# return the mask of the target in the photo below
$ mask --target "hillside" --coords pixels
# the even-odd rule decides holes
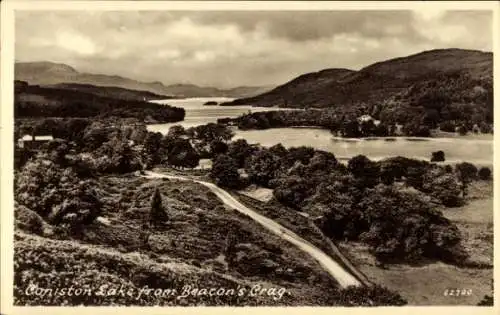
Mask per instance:
[[[275,235],[268,232],[248,217],[226,209],[220,201],[204,187],[193,183],[182,183],[166,180],[150,180],[126,175],[101,177],[94,184],[103,200],[101,217],[78,233],[69,235],[61,232],[61,228],[49,224],[35,212],[22,206],[16,207],[15,266],[16,274],[14,298],[16,305],[58,305],[65,303],[72,305],[175,305],[179,306],[226,305],[275,305],[334,305],[339,303],[337,284],[324,272],[319,264]],[[57,296],[52,299],[39,297],[35,300],[25,295],[28,282],[20,279],[33,279],[35,275],[39,286],[49,282],[53,287],[62,286],[66,283],[81,284],[94,293],[84,297]],[[169,219],[165,226],[149,226],[148,222],[151,196],[156,189],[160,190],[164,209],[168,211]],[[183,296],[185,286],[201,289],[220,288],[237,292],[222,296],[195,295]],[[117,287],[121,285],[134,292],[133,296],[99,296],[98,292],[104,284]],[[139,291],[147,286],[154,289],[176,290],[176,293],[159,296]],[[258,286],[262,288],[275,288],[274,291],[253,295],[250,290]],[[244,288],[245,295],[235,294]]]
[[[185,109],[151,103],[144,100],[146,96],[153,98],[159,96],[150,92],[128,90],[114,87],[98,87],[90,85],[73,85],[69,84],[43,87],[36,85],[30,85],[23,81],[15,81],[15,99],[14,104],[15,118],[67,117],[107,117],[136,118],[142,121],[155,122],[172,122],[184,120]]]
[[[163,99],[161,100],[173,98],[173,96],[161,95],[147,91],[143,91],[127,89],[113,86],[98,86],[89,84],[67,83],[57,83],[59,84],[46,85],[42,87],[78,91],[93,94],[99,96],[115,98],[126,100],[145,101]]]
[[[378,103],[383,102],[396,95],[407,92],[414,85],[438,80],[445,85],[449,80],[451,85],[455,85],[453,92],[462,92],[464,87],[472,89],[477,85],[490,92],[493,73],[492,68],[493,62],[492,53],[458,49],[442,49],[428,51],[405,57],[388,60],[370,65],[358,71],[343,69],[329,69],[314,73],[309,73],[298,77],[268,92],[254,97],[238,99],[224,105],[235,105],[244,104],[258,106],[268,106],[304,108],[334,108],[343,107],[350,104],[369,103]],[[455,84],[456,77],[460,77],[459,84]]]
[[[210,87],[202,87],[190,84],[178,84],[166,86],[160,82],[143,82],[119,76],[99,74],[83,73],[78,71],[72,67],[65,64],[47,62],[20,62],[15,64],[15,79],[28,82],[33,85],[52,85],[62,83],[88,84],[98,86],[117,87],[132,90],[147,91],[155,94],[182,97],[246,97],[258,94],[270,89],[270,87],[238,87],[227,90]]]

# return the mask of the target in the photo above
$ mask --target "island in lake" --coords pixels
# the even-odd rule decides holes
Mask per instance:
[[[214,106],[218,105],[218,102],[212,101],[208,101],[206,102],[202,105],[209,106]]]

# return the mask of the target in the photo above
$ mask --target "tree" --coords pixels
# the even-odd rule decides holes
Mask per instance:
[[[67,162],[66,155],[69,154],[72,147],[67,141],[60,139],[54,139],[44,145],[44,148],[47,152],[49,157],[53,162],[62,166],[65,166]]]
[[[71,167],[63,168],[59,165],[48,159],[47,154],[39,154],[37,157],[27,162],[20,172],[15,185],[15,191],[16,201],[20,204],[36,212],[50,223],[56,225],[64,224],[76,227],[85,224],[89,224],[100,214],[102,206],[96,184],[93,180],[81,180],[76,173]]]
[[[347,168],[354,176],[358,180],[358,184],[362,187],[373,187],[379,182],[380,174],[380,167],[377,163],[373,162],[363,155],[357,155],[349,160]]]
[[[424,137],[430,137],[431,133],[429,127],[424,125],[418,125],[420,124],[413,122],[412,122],[405,124],[403,127],[403,131],[407,136]]]
[[[230,128],[225,125],[217,123],[209,123],[209,124],[193,127],[186,130],[186,134],[190,137],[196,150],[201,157],[206,158],[211,158],[213,155],[211,151],[211,145],[213,141],[226,143],[234,136],[234,132]]]
[[[328,172],[330,170],[334,169],[338,164],[338,162],[334,154],[329,152],[319,150],[315,150],[314,154],[309,161],[309,163],[308,167],[311,171],[315,171],[320,170]]]
[[[167,213],[163,207],[163,203],[162,199],[161,194],[158,188],[156,188],[153,194],[151,199],[150,218],[150,225],[153,226],[161,226],[163,225],[168,221],[168,217]]]
[[[457,131],[458,131],[459,134],[463,136],[467,134],[468,131],[466,126],[463,124],[459,126]]]
[[[245,169],[251,181],[257,184],[261,185],[265,187],[269,187],[269,182],[275,178],[281,166],[281,162],[279,157],[274,155],[268,149],[262,148],[256,152],[247,160],[245,165]]]
[[[361,129],[361,133],[363,137],[367,137],[375,135],[377,127],[375,125],[373,121],[373,120],[369,119],[371,120],[364,121],[360,124]]]
[[[437,176],[425,176],[423,185],[422,189],[427,192],[429,192],[429,195],[439,200],[444,206],[449,207],[454,207],[459,206],[464,202],[460,195],[461,190],[457,182],[456,177],[448,173]]]
[[[170,126],[168,133],[167,132],[167,137],[172,138],[178,138],[182,136],[186,135],[186,131],[184,127],[180,125],[175,125],[171,127]]]
[[[245,160],[251,156],[257,149],[256,147],[251,145],[244,139],[238,139],[238,140],[231,142],[228,147],[227,154],[231,157],[237,162],[238,168],[242,168],[245,164]]]
[[[491,179],[491,170],[487,167],[481,167],[478,172],[478,175],[481,180],[487,180]]]
[[[194,138],[202,141],[207,144],[215,140],[227,142],[234,136],[234,132],[228,127],[224,125],[220,124],[212,123],[207,124],[194,127],[194,133],[193,131]]]
[[[440,162],[445,161],[445,155],[443,151],[439,150],[440,151],[432,152],[431,162]]]
[[[394,176],[390,170],[386,169],[382,169],[380,176],[381,182],[385,185],[391,185],[393,184],[395,180]]]
[[[211,176],[214,180],[218,186],[230,188],[238,188],[240,185],[240,178],[236,161],[229,156],[224,154],[221,154],[216,157],[213,163],[211,171]]]
[[[422,123],[427,126],[431,128],[436,128],[437,125],[440,119],[439,113],[436,109],[430,108],[432,109],[427,109],[422,119]]]
[[[306,180],[298,176],[286,176],[286,177],[279,179],[277,183],[273,186],[276,186],[273,192],[274,197],[283,204],[296,209],[300,208],[302,202],[314,191],[314,187],[309,187],[309,186]]]
[[[270,152],[278,156],[283,159],[282,164],[286,167],[290,167],[295,164],[295,162],[299,161],[304,164],[308,164],[310,160],[314,155],[316,151],[314,148],[310,147],[303,146],[297,147],[292,147],[288,150],[281,145],[277,146],[279,145],[272,146]],[[274,148],[280,148],[279,149]]]
[[[133,125],[129,139],[133,141],[135,145],[136,144],[143,144],[148,134],[149,133],[145,124],[137,124]]]
[[[83,136],[86,128],[91,124],[91,120],[83,118],[71,118],[69,119],[59,120],[54,128],[50,132],[54,138],[59,138],[64,139],[70,141],[75,141],[78,146],[84,146],[83,140]]]
[[[362,220],[366,222],[367,230],[361,232],[360,239],[371,246],[373,252],[378,259],[382,261],[414,260],[424,257],[443,259],[450,259],[454,257],[451,250],[460,243],[460,234],[457,227],[448,220],[429,203],[421,193],[397,190],[390,186],[378,186],[374,189],[366,189],[361,200],[356,206],[363,212]]]
[[[111,128],[100,122],[95,122],[84,128],[82,142],[87,150],[90,151],[98,149],[101,145],[111,139],[110,132],[112,128]]]
[[[162,144],[162,134],[158,132],[154,133],[149,131],[145,138],[143,148],[143,152],[142,152],[144,163],[146,168],[149,169],[155,165],[160,163],[164,154],[161,144]]]
[[[392,133],[390,127],[386,125],[387,124],[381,122],[376,126],[374,131],[374,135],[378,137],[384,137],[394,134]]]
[[[210,144],[210,152],[212,156],[217,156],[217,155],[226,153],[228,149],[228,145],[224,142],[217,140],[213,140]]]
[[[362,136],[362,134],[360,130],[359,124],[357,120],[354,119],[343,123],[341,131],[343,137],[354,138],[358,138]]]
[[[227,262],[229,267],[233,266],[234,261],[237,256],[236,254],[237,254],[236,246],[238,243],[238,229],[233,226],[228,227],[228,231],[225,242],[224,251],[225,258]]]
[[[406,184],[409,186],[416,188],[414,189],[422,190],[423,188],[424,180],[424,176],[426,172],[426,169],[421,167],[409,167],[407,170],[406,180]]]
[[[114,136],[111,140],[105,143],[96,151],[99,158],[105,157],[105,159],[99,159],[101,163],[98,163],[98,171],[105,173],[117,173],[121,174],[131,172],[140,169],[141,167],[139,154],[134,151],[129,144],[127,139],[122,138],[118,136]]]
[[[441,123],[440,126],[439,125],[441,131],[450,132],[455,132],[455,128],[456,128],[455,124],[454,124],[450,121],[445,121]]]
[[[474,179],[477,177],[477,173],[478,173],[477,167],[470,163],[466,162],[461,162],[463,163],[460,163],[455,166],[455,170],[460,181],[462,185],[462,193],[464,199],[466,197],[468,184]]]
[[[169,164],[175,167],[183,167],[192,168],[197,167],[199,163],[200,157],[191,144],[188,139],[177,138],[169,141],[167,145],[167,160]]]

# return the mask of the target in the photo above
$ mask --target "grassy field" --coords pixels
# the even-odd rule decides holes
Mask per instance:
[[[407,299],[410,305],[475,305],[487,294],[491,294],[491,282],[493,278],[493,182],[478,181],[473,183],[469,191],[468,203],[462,207],[443,209],[443,214],[457,225],[463,237],[463,244],[470,257],[467,262],[471,267],[458,267],[440,262],[429,261],[416,266],[406,265],[387,265],[382,268],[377,264],[365,245],[351,242],[338,244],[342,250],[350,259],[371,281],[381,284],[399,292]],[[471,296],[448,296],[444,294],[447,289],[472,290]]]
[[[17,228],[15,247],[16,273],[16,288],[15,301],[17,305],[32,303],[39,305],[78,304],[122,305],[334,305],[337,285],[319,264],[299,250],[263,228],[252,220],[236,211],[227,208],[206,188],[194,183],[157,179],[152,180],[133,176],[111,176],[100,178],[98,187],[101,192],[104,203],[104,210],[101,218],[75,235],[70,236],[48,233],[30,234],[28,230]],[[125,285],[137,291],[146,284],[159,288],[181,288],[186,285],[202,287],[249,288],[259,285],[268,288],[283,288],[287,291],[280,299],[269,295],[218,298],[212,297],[180,299],[144,297],[138,300],[117,297],[80,299],[76,298],[33,299],[25,295],[26,286],[32,281],[47,286],[77,283],[93,287],[108,283]],[[148,222],[151,196],[156,188],[160,190],[169,219],[163,226],[149,226]],[[228,259],[226,250],[229,238],[233,239],[232,260]],[[18,220],[27,220],[27,216],[17,216]]]

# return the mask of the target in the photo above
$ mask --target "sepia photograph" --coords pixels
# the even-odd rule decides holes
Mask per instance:
[[[11,21],[2,23],[2,165],[2,212],[2,236],[8,234],[10,257],[2,252],[2,263],[12,264],[11,276],[4,274],[13,307],[54,306],[225,307],[356,307],[467,306],[494,310],[494,49],[498,39],[498,8],[485,3],[477,9],[450,2],[448,7],[429,2],[424,6],[370,6],[324,3],[234,2],[174,7],[160,1],[141,8],[140,1],[115,5],[94,0],[74,7],[55,2],[45,6],[15,8],[16,1],[7,1]]]

